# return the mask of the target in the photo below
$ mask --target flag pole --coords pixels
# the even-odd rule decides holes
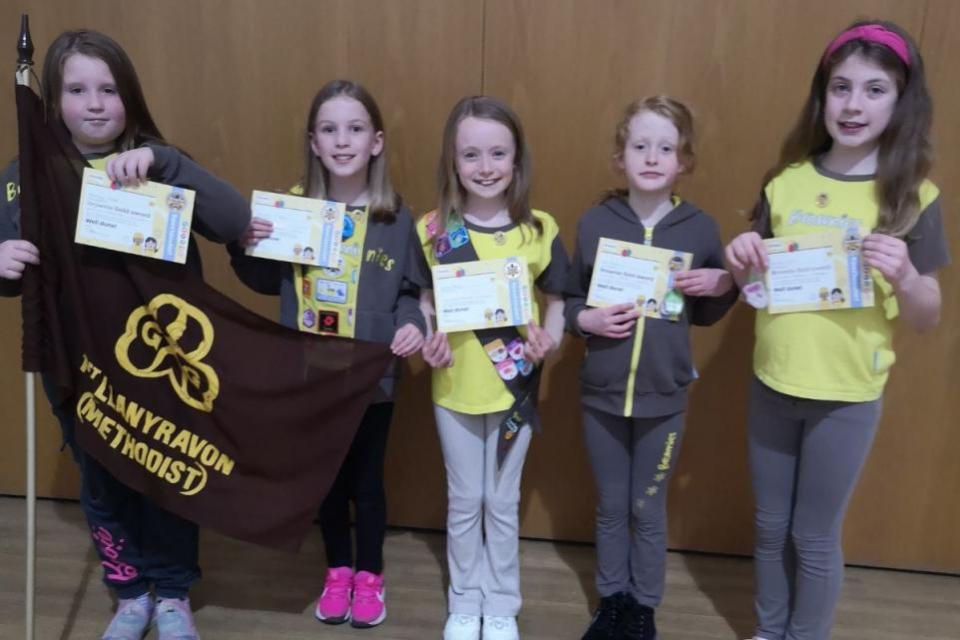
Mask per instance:
[[[35,404],[35,372],[25,372],[26,394],[26,424],[27,482],[27,543],[26,550],[27,562],[26,566],[25,623],[25,640],[33,640],[35,627],[35,608],[34,604],[35,588],[36,548],[36,427]]]
[[[25,372],[26,446],[26,500],[27,504],[26,533],[27,538],[26,553],[25,635],[26,640],[34,640],[35,628],[35,581],[36,559],[36,431],[35,372]],[[20,32],[17,44],[18,55],[16,73],[16,85],[29,86],[32,71],[34,47],[29,30],[29,22],[27,14],[22,14]]]

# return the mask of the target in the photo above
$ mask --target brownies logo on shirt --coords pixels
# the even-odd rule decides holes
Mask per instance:
[[[821,214],[803,211],[799,209],[795,209],[789,215],[787,219],[787,225],[804,225],[816,227],[820,227],[835,228],[845,230],[853,226],[863,227],[861,219],[853,217],[845,213],[840,215]]]
[[[385,271],[391,271],[396,263],[395,259],[390,256],[382,247],[377,247],[379,248],[367,250],[365,260],[369,263],[373,263]]]

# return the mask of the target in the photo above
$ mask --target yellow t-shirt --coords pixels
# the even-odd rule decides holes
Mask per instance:
[[[781,393],[803,398],[855,402],[873,401],[881,396],[895,355],[892,347],[893,321],[898,311],[891,287],[874,268],[875,303],[873,307],[816,312],[789,313],[772,315],[763,310],[757,312],[754,372],[763,383]],[[845,231],[856,225],[861,235],[867,235],[877,225],[878,213],[874,179],[870,176],[844,176],[832,174],[808,161],[787,169],[766,186],[764,193],[770,212],[770,228],[774,236],[811,234],[830,229]],[[939,189],[927,180],[920,189],[922,217],[931,215],[930,205],[937,200]],[[933,230],[910,247],[912,259],[915,250],[928,253],[937,249],[935,234]],[[934,212],[939,222],[939,208]]]
[[[433,369],[432,380],[433,402],[453,411],[475,415],[508,410],[513,402],[513,396],[508,390],[492,365],[489,358],[473,332],[456,332],[448,335],[454,359],[453,367]],[[485,260],[516,256],[526,258],[531,286],[535,284],[546,293],[561,294],[565,283],[567,264],[565,251],[558,235],[559,229],[553,217],[539,210],[532,210],[533,216],[543,224],[543,233],[538,235],[535,229],[526,225],[511,225],[499,228],[482,228],[466,223],[471,242],[479,259]],[[418,221],[417,230],[429,266],[439,265],[425,227],[429,213]],[[540,318],[535,296],[532,301],[533,318]],[[525,328],[519,327],[520,332],[525,335]]]
[[[102,171],[105,171],[107,162],[114,157],[117,153],[113,153],[101,157],[87,158],[88,164],[94,169]]]

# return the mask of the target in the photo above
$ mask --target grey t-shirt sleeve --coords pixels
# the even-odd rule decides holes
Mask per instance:
[[[230,242],[239,238],[250,222],[250,208],[245,198],[229,183],[217,177],[174,148],[156,144],[147,144],[154,153],[155,162],[148,172],[150,178],[165,184],[192,189],[196,192],[194,211],[194,230],[213,242],[223,243]]]
[[[542,291],[547,294],[561,295],[565,289],[570,262],[565,248],[558,233],[552,240],[550,250],[551,258],[549,263],[536,279],[535,284]]]
[[[907,244],[910,259],[914,266],[920,274],[929,274],[949,264],[950,260],[948,245],[944,229],[942,217],[941,197],[938,197],[922,211],[914,227],[906,236],[905,240]]]

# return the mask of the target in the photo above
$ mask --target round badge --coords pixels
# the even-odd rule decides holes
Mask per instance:
[[[683,309],[684,299],[682,295],[675,290],[671,290],[664,299],[663,304],[663,312],[669,316],[679,316]]]
[[[344,225],[342,235],[342,240],[344,241],[350,238],[354,235],[355,229],[355,225],[350,215],[344,215]]]
[[[506,242],[506,235],[502,231],[498,231],[494,233],[493,238],[496,245],[503,246]]]

